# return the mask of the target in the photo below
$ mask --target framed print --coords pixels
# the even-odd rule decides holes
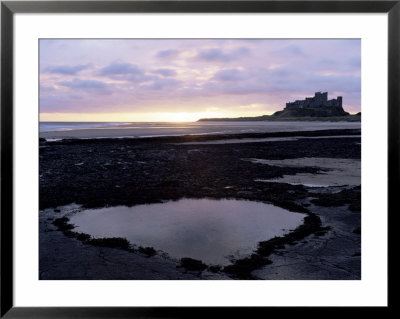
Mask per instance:
[[[398,1],[132,1],[2,1],[1,8],[2,49],[1,138],[1,316],[11,317],[184,317],[225,313],[235,307],[234,312],[270,311],[269,307],[289,312],[312,307],[378,307],[389,310],[389,213],[395,209],[395,190],[399,185],[399,127],[399,25],[400,5]]]

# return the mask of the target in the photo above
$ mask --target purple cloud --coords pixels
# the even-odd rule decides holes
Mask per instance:
[[[154,79],[154,76],[147,75],[144,70],[138,67],[137,65],[129,63],[113,63],[103,68],[99,71],[99,75],[106,76],[113,79],[132,82],[137,83],[145,82]]]
[[[244,72],[241,71],[236,69],[226,69],[219,71],[214,75],[214,79],[218,81],[235,81],[242,80],[246,77],[245,76]]]
[[[304,50],[297,45],[289,45],[280,49],[271,51],[272,56],[287,57],[285,58],[292,57],[302,57],[306,56]]]
[[[225,69],[216,72],[211,80],[194,90],[187,90],[191,94],[211,96],[217,96],[223,94],[243,95],[256,94],[270,94],[274,92],[282,92],[284,95],[290,92],[324,91],[333,92],[339,91],[344,92],[358,92],[362,89],[359,75],[337,74],[316,74],[304,69],[301,65],[297,67],[291,65],[286,67],[281,67],[273,69],[261,68],[252,68],[243,70],[231,69]],[[340,82],[340,91],[338,89]]]
[[[101,81],[95,80],[83,80],[76,78],[75,78],[71,81],[65,81],[57,82],[57,84],[71,89],[80,90],[92,93],[95,92],[98,94],[110,94],[112,93],[108,85],[105,83]]]
[[[242,56],[247,55],[251,52],[250,51],[249,49],[245,47],[241,47],[239,48],[234,50],[230,52],[225,52],[222,50],[217,48],[213,48],[204,50],[200,50],[197,55],[197,59],[207,61],[212,61],[227,62],[235,59]]]
[[[128,74],[133,75],[142,75],[143,71],[136,65],[128,63],[113,63],[105,67],[100,70],[100,75],[107,75],[105,76],[112,75],[124,75]]]
[[[172,49],[168,49],[166,50],[161,50],[157,52],[156,57],[164,59],[167,58],[174,58],[178,56],[180,51]]]
[[[68,75],[74,75],[83,70],[88,69],[90,65],[88,64],[84,64],[86,65],[78,65],[72,66],[68,65],[64,65],[50,66],[44,69],[44,72],[49,73],[59,74]]]
[[[158,69],[152,72],[158,74],[159,74],[165,77],[167,77],[176,76],[177,74],[175,70],[164,68],[160,68],[162,69]]]
[[[141,88],[153,90],[161,90],[167,87],[176,86],[179,82],[179,81],[172,79],[165,79],[161,78],[155,80],[151,83],[150,84],[142,85]]]
[[[361,56],[357,56],[359,57],[352,57],[348,59],[348,65],[352,67],[357,70],[360,70],[361,66]]]

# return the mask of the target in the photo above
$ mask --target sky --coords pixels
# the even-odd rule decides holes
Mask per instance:
[[[40,121],[119,121],[123,122],[160,121],[193,121],[208,117],[232,117],[268,115],[284,108],[284,103],[312,96],[317,92],[328,92],[328,99],[343,96],[343,108],[350,113],[361,112],[361,41],[356,39],[150,39],[40,39]]]

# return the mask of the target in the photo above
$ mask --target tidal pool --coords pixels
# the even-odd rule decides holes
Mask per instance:
[[[77,226],[76,230],[90,235],[95,238],[108,237],[123,237],[135,245],[144,247],[149,246],[157,250],[163,251],[173,258],[178,258],[188,257],[201,260],[205,263],[209,264],[228,265],[232,259],[245,257],[257,248],[258,242],[267,240],[276,236],[283,236],[303,223],[304,214],[296,213],[268,204],[251,201],[225,199],[221,200],[203,199],[182,199],[180,200],[157,204],[140,205],[131,207],[121,206],[81,211],[70,217],[70,222]]]

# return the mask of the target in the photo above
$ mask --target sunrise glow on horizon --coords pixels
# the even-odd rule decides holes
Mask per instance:
[[[346,112],[356,113],[361,111],[361,40],[340,40],[202,39],[147,40],[143,39],[121,40],[70,40],[66,39],[54,40],[40,39],[40,121],[123,122],[192,122],[202,118],[267,116],[285,107],[285,103],[311,96],[318,91],[329,92],[329,98],[343,97],[343,106]]]

